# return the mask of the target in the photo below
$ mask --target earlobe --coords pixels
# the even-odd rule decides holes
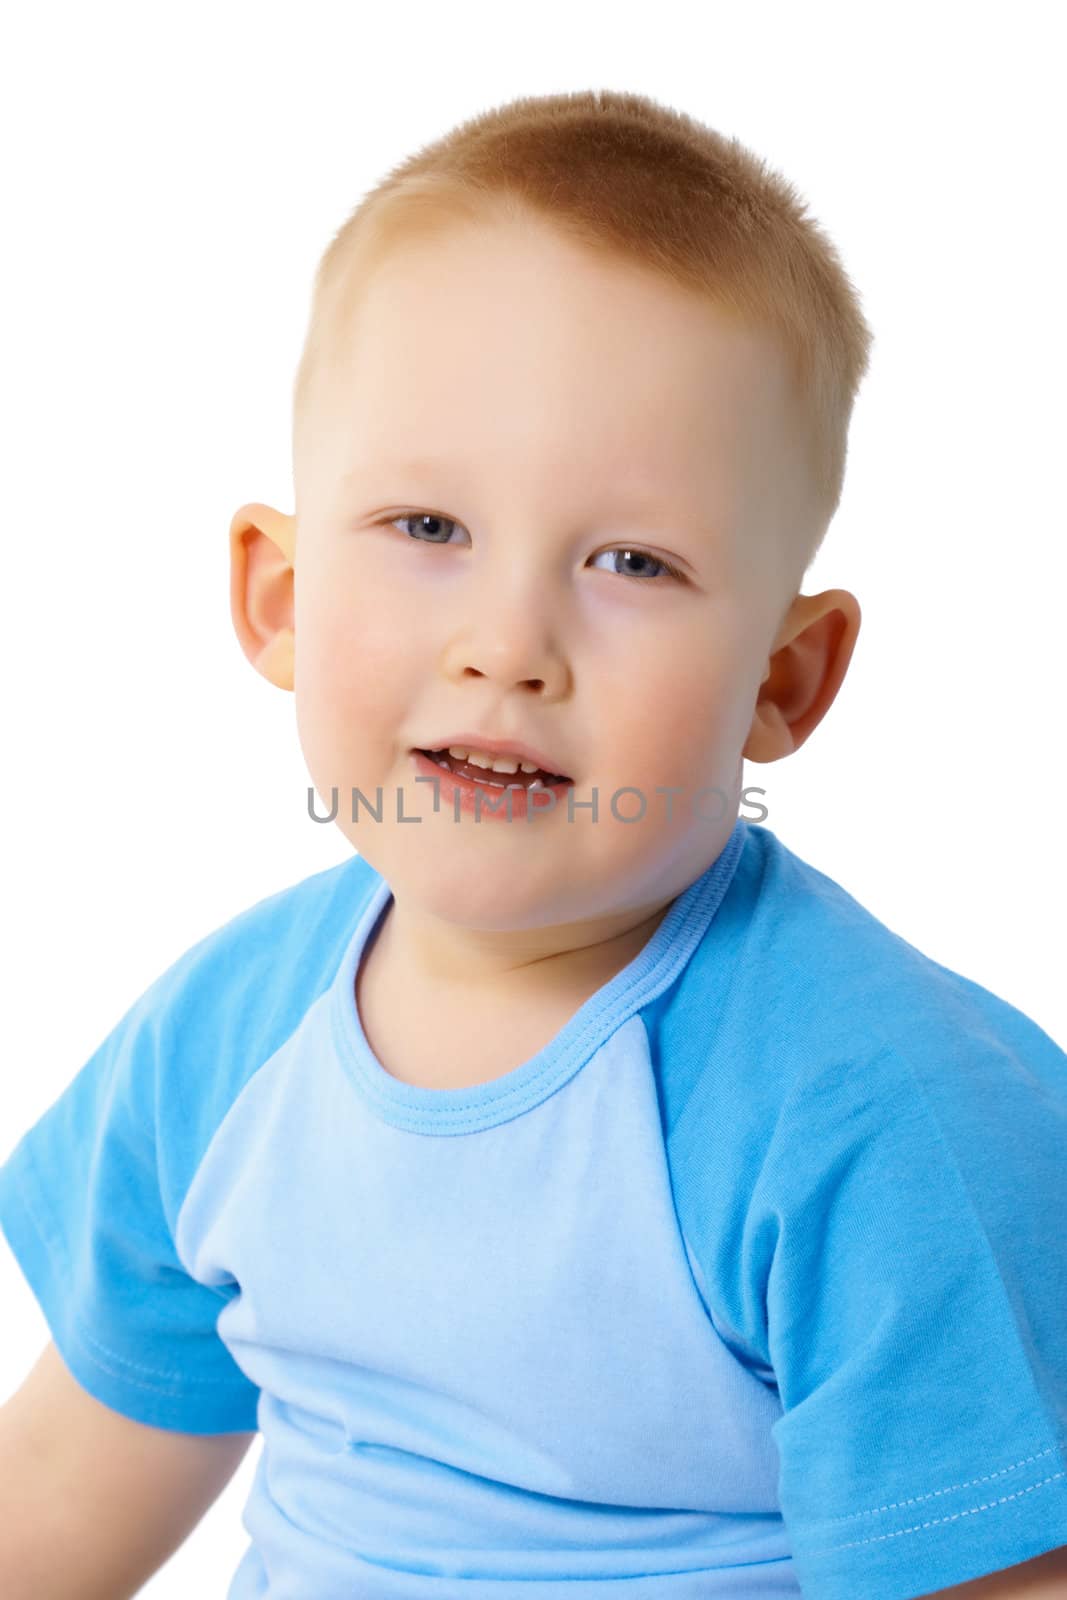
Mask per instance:
[[[861,613],[857,599],[846,590],[834,589],[815,596],[797,596],[781,629],[762,681],[749,734],[742,754],[754,762],[771,762],[793,752],[803,744],[829,710],[847,672],[860,627]]]
[[[283,628],[270,639],[260,652],[254,663],[263,676],[280,688],[293,691],[295,680],[295,638],[292,628]]]
[[[294,606],[295,518],[260,503],[249,503],[236,512],[229,527],[231,620],[243,651],[258,672],[281,689],[294,689]]]

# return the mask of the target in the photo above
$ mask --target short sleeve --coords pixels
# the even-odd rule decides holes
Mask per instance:
[[[758,1235],[772,1242],[765,1286],[767,1345],[784,1410],[772,1429],[780,1461],[780,1500],[803,1593],[817,1600],[907,1600],[1002,1569],[1067,1544],[1067,1057],[1035,1024],[999,1001],[954,1029],[914,1029],[923,1051],[885,1047],[861,1067],[824,1062],[802,1073],[777,1127],[752,1213]]]
[[[217,1318],[237,1286],[207,1286],[191,1278],[177,1254],[172,1229],[198,1155],[196,1129],[174,1092],[187,1064],[181,1061],[182,1019],[171,992],[173,974],[165,974],[129,1010],[59,1097],[19,1141],[0,1170],[0,1226],[42,1310],[55,1343],[69,1370],[90,1394],[129,1418],[160,1427],[198,1434],[256,1429],[258,1390],[239,1369],[216,1330]]]

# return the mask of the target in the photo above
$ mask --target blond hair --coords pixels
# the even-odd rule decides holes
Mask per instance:
[[[810,465],[814,522],[804,531],[803,570],[809,565],[837,508],[844,482],[848,430],[856,393],[868,367],[872,337],[857,294],[830,239],[807,213],[794,188],[735,138],[728,138],[688,115],[632,92],[601,90],[519,98],[471,118],[400,162],[369,192],[332,238],[316,270],[308,329],[292,392],[294,460],[314,387],[353,308],[364,273],[405,237],[424,237],[463,220],[477,222],[503,215],[542,218],[582,245],[650,267],[672,283],[697,291],[747,322],[776,334],[789,360],[806,458]]]

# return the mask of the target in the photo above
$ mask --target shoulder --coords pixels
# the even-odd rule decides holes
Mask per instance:
[[[129,1018],[161,1028],[192,1025],[207,1017],[285,1006],[286,998],[299,1004],[329,979],[358,916],[381,878],[362,857],[355,856],[271,893],[212,928],[183,951],[147,986],[128,1013]]]
[[[718,1042],[743,1037],[773,1074],[779,1092],[798,1074],[833,1064],[857,1063],[893,1052],[915,1062],[952,1063],[963,1053],[1017,1051],[1059,1075],[1067,1059],[1045,1031],[1010,1001],[932,958],[897,933],[839,883],[788,848],[770,829],[748,824],[744,852],[725,899],[685,977],[696,987],[709,984],[711,971],[722,966],[725,941],[731,978],[712,1032]],[[725,911],[729,939],[717,940],[714,926]]]
[[[150,1135],[177,1192],[181,1192],[222,1119],[247,1082],[282,1045],[330,983],[358,919],[382,878],[361,856],[352,858],[271,893],[204,934],[156,977],[125,1012],[68,1089],[64,1100],[92,1127],[121,1118]]]

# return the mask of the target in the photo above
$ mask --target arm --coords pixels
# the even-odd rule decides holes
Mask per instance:
[[[51,1341],[21,1386],[0,1409],[0,1592],[6,1600],[128,1600],[184,1541],[228,1482],[256,1434],[251,1432],[199,1436],[152,1427],[130,1419],[100,1403],[75,1381]]]
[[[978,1579],[933,1592],[918,1600],[1063,1600],[1067,1593],[1067,1544],[1033,1559],[986,1575]]]

